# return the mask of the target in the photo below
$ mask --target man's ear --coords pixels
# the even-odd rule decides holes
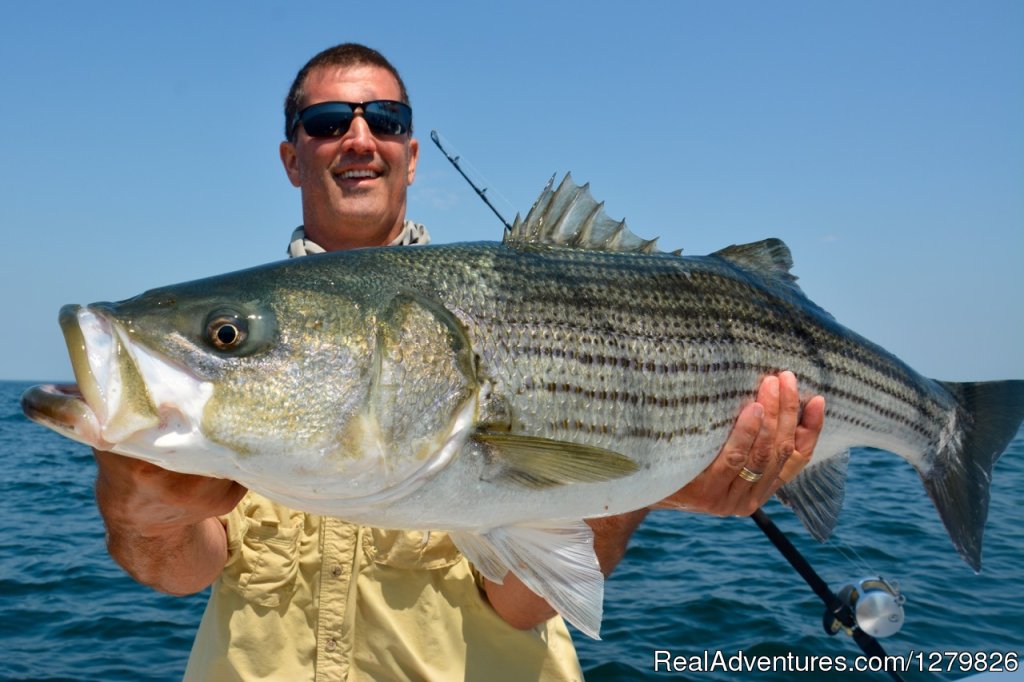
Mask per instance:
[[[414,138],[410,140],[410,156],[407,179],[407,185],[413,184],[418,158],[419,145],[417,140]]]
[[[296,187],[300,187],[300,177],[298,163],[298,157],[294,143],[286,140],[281,143],[279,149],[280,157],[286,173],[292,185]]]

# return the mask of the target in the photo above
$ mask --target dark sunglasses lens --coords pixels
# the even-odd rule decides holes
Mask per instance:
[[[299,118],[307,134],[313,137],[324,138],[344,135],[348,130],[354,117],[354,106],[343,102],[327,102],[307,108],[300,114]],[[408,133],[411,128],[411,108],[400,102],[382,100],[365,103],[362,114],[372,133],[379,135],[396,135]]]
[[[312,137],[332,137],[344,135],[350,126],[353,118],[353,109],[347,105],[334,103],[329,103],[323,106],[314,106],[307,109],[301,114],[301,121],[306,133]]]
[[[369,127],[376,134],[397,135],[409,132],[411,125],[411,109],[402,103],[389,101],[376,101],[367,104],[364,110],[364,116]]]

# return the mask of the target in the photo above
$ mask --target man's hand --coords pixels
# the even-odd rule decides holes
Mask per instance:
[[[784,484],[792,480],[809,462],[824,423],[824,398],[815,395],[805,406],[801,417],[796,378],[792,372],[785,371],[776,376],[768,376],[761,382],[756,401],[742,410],[725,444],[714,461],[698,476],[676,493],[651,507],[680,509],[722,516],[748,516],[767,501]],[[747,476],[761,474],[759,480],[751,481],[740,476],[745,468]]]
[[[227,541],[224,528],[216,517],[230,512],[246,494],[246,489],[233,481],[170,472],[154,465],[108,452],[94,451],[98,469],[96,484],[97,504],[107,528],[107,542],[110,555],[136,580],[162,591],[174,594],[188,594],[204,589],[219,575],[227,558]]]

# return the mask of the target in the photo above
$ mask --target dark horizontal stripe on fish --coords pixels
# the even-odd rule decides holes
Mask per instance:
[[[771,309],[755,306],[739,306],[721,315],[709,315],[706,306],[687,302],[661,306],[647,306],[633,299],[626,304],[594,303],[582,311],[563,296],[556,296],[549,299],[531,299],[526,310],[522,301],[509,298],[507,306],[496,305],[490,315],[477,317],[482,326],[503,329],[518,327],[537,331],[548,337],[559,331],[583,337],[601,338],[610,335],[621,336],[623,328],[631,330],[626,338],[663,343],[675,341],[689,344],[704,343],[726,343],[737,340],[786,352],[809,343],[808,333],[800,325],[801,310],[797,308]],[[836,338],[825,329],[813,337],[827,341]],[[806,320],[813,330],[817,327],[815,320]]]
[[[716,403],[722,401],[735,401],[745,396],[751,395],[753,391],[730,390],[712,394],[707,393],[683,395],[669,397],[632,393],[625,391],[588,389],[563,382],[547,382],[541,385],[531,383],[523,388],[527,390],[542,388],[549,393],[572,393],[594,400],[628,403],[632,405],[646,405],[672,408],[700,404],[704,405]]]
[[[632,344],[647,342],[658,345],[660,354],[664,355],[673,347],[680,349],[705,346],[722,349],[728,346],[744,346],[760,352],[768,350],[791,356],[800,356],[799,349],[805,344],[801,342],[786,342],[791,340],[780,333],[746,337],[731,334],[727,328],[711,328],[685,331],[681,333],[657,332],[648,333],[634,332],[627,334],[606,330],[596,326],[589,327],[565,321],[542,321],[521,319],[495,318],[489,321],[505,335],[514,339],[517,335],[511,330],[520,329],[521,336],[540,337],[541,341],[578,345],[613,346],[625,349]],[[610,366],[630,366],[620,362],[620,357],[591,351],[583,351],[571,356],[566,354],[574,351],[548,345],[516,344],[510,349],[525,355],[539,357],[570,358],[583,362],[582,356],[589,352],[597,364],[603,361]],[[732,364],[733,369],[743,368],[739,361],[724,361]],[[741,350],[732,355],[743,355]],[[681,371],[691,371],[685,367]]]
[[[763,367],[739,361],[725,360],[711,363],[683,362],[664,363],[624,356],[605,355],[589,351],[566,348],[555,348],[547,346],[516,346],[515,351],[521,355],[540,357],[561,358],[587,365],[594,365],[598,367],[616,367],[658,374],[670,374],[687,373],[704,374],[714,372],[739,371],[765,371]]]
[[[648,427],[630,426],[620,430],[605,424],[591,424],[578,419],[574,420],[564,419],[560,421],[548,421],[548,429],[580,433],[586,433],[646,439],[651,440],[671,440],[676,437],[693,436],[714,432],[718,430],[730,427],[733,423],[733,419],[713,421],[706,425],[693,425],[685,426],[669,431],[659,430]]]

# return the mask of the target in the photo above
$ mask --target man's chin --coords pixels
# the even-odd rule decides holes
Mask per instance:
[[[313,225],[307,219],[306,236],[328,251],[388,245],[401,229],[401,222],[398,215],[391,211],[386,211],[381,202],[375,201],[373,197],[346,197],[335,205],[335,210],[317,220],[317,224]]]

